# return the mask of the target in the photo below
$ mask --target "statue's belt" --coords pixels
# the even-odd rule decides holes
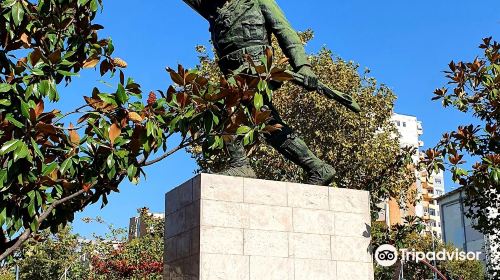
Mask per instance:
[[[258,62],[261,58],[265,53],[266,49],[271,48],[271,46],[267,45],[254,45],[256,46],[251,46],[239,49],[221,57],[218,62],[222,70],[234,70],[238,68],[242,65],[247,62],[247,54],[253,61]]]

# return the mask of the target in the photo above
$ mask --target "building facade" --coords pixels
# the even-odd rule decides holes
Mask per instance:
[[[410,189],[416,192],[418,201],[415,205],[407,205],[407,209],[400,209],[400,203],[394,199],[391,199],[382,205],[383,210],[380,216],[380,220],[385,221],[388,226],[398,224],[403,222],[403,218],[407,216],[417,216],[422,218],[425,222],[427,226],[427,231],[432,231],[436,237],[441,238],[441,220],[439,212],[440,211],[437,203],[436,198],[445,193],[444,176],[442,172],[441,173],[428,175],[426,171],[415,171],[415,180]],[[400,143],[401,147],[411,147],[415,149],[415,153],[412,157],[416,165],[420,159],[421,152],[421,148],[424,144],[420,138],[423,133],[423,129],[422,122],[413,116],[398,114],[393,114],[392,121],[398,130]]]
[[[442,224],[442,236],[444,242],[453,244],[456,247],[466,252],[481,252],[482,261],[486,263],[489,261],[493,264],[496,264],[496,270],[500,270],[500,256],[498,255],[499,249],[499,244],[494,243],[495,238],[492,236],[486,236],[473,228],[473,221],[465,215],[467,208],[464,203],[466,196],[465,192],[463,188],[459,188],[446,194],[438,199]]]

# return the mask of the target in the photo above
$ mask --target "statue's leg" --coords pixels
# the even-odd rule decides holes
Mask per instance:
[[[335,172],[334,168],[316,157],[313,152],[309,149],[304,141],[296,135],[293,131],[287,124],[283,122],[277,111],[271,103],[267,102],[267,106],[271,109],[273,119],[270,122],[271,125],[278,124],[283,125],[282,129],[266,135],[267,142],[281,153],[284,157],[298,165],[304,169],[308,176],[307,183],[315,185],[329,185],[334,178]]]
[[[246,155],[246,151],[240,139],[236,139],[235,141],[226,144],[226,149],[229,156],[229,165],[228,169],[219,174],[224,175],[238,177],[256,178],[256,175],[254,171],[251,167],[248,159]]]

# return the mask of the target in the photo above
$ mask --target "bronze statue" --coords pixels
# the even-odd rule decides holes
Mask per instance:
[[[303,46],[296,32],[291,26],[282,11],[274,0],[183,0],[209,22],[212,41],[219,59],[218,63],[223,73],[228,74],[244,65],[249,57],[258,64],[266,49],[271,48],[271,34],[275,35],[283,52],[289,59],[290,64],[301,79],[301,83],[307,90],[314,90],[318,88],[318,80],[308,60]],[[335,172],[334,168],[317,158],[306,145],[281,118],[271,102],[267,100],[266,104],[272,111],[271,125],[282,124],[282,129],[266,136],[266,141],[287,158],[304,169],[308,175],[307,183],[318,185],[329,185],[334,178]],[[227,145],[227,150],[230,157],[230,168],[222,174],[233,176],[256,177],[250,165],[241,141],[237,140]]]

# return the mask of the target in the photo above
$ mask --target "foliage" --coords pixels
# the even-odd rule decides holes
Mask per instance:
[[[405,196],[409,187],[416,179],[410,167],[412,151],[401,149],[396,135],[397,131],[391,120],[396,95],[385,85],[378,86],[376,80],[358,73],[358,66],[352,62],[347,62],[339,58],[333,59],[331,51],[323,48],[319,53],[309,57],[314,69],[320,80],[329,86],[353,95],[363,109],[360,115],[354,114],[341,105],[314,92],[308,92],[301,87],[291,83],[286,83],[278,90],[273,93],[273,103],[282,117],[306,142],[315,154],[336,168],[337,173],[335,182],[338,187],[370,190],[372,197],[372,210],[376,212],[378,202],[389,197],[398,197]],[[305,178],[299,167],[284,159],[277,151],[266,145],[253,146],[248,152],[251,156],[251,163],[259,178],[272,180],[301,181]],[[219,152],[207,154],[202,152],[201,146],[190,149],[202,172],[218,172],[227,166],[226,156]],[[197,47],[200,54],[199,70],[215,80],[219,79],[221,74],[216,63],[206,52],[204,47]],[[283,61],[283,54],[274,41],[275,61]],[[301,34],[303,41],[312,39],[312,32],[308,31]],[[401,201],[408,201],[404,197]]]
[[[135,183],[145,174],[143,167],[153,164],[196,142],[213,150],[222,147],[224,141],[234,134],[244,135],[248,145],[256,134],[273,128],[265,125],[268,115],[255,100],[261,100],[263,94],[270,94],[266,83],[275,78],[283,79],[286,75],[270,63],[259,68],[256,76],[235,76],[227,80],[210,81],[195,70],[189,71],[180,66],[176,71],[168,69],[175,86],[170,86],[166,92],[159,91],[160,97],[152,91],[143,103],[140,86],[118,69],[128,66],[123,60],[112,56],[115,47],[110,39],[100,39],[97,32],[104,27],[93,22],[101,0],[50,0],[33,3],[23,0],[9,0],[1,2],[0,33],[0,163],[2,167],[0,171],[0,241],[0,261],[9,255],[37,231],[49,228],[54,232],[75,218],[73,213],[101,200],[104,207],[109,193],[119,191],[118,186],[126,178]],[[111,78],[118,73],[119,80],[114,91],[105,92],[96,87],[90,95],[84,97],[85,104],[71,112],[45,111],[44,103],[48,101],[57,103],[60,99],[58,87],[63,82],[67,84],[84,68],[98,68],[101,75],[109,73]],[[79,117],[76,126],[67,121],[67,117]],[[170,139],[174,134],[181,135],[179,143]],[[153,160],[147,160],[159,153],[164,153]]]
[[[126,229],[116,228],[108,223],[108,231],[104,236],[94,235],[93,240],[85,240],[71,232],[71,227],[62,228],[54,235],[48,230],[43,231],[34,239],[30,239],[16,255],[15,261],[3,268],[4,275],[0,274],[0,279],[12,279],[15,266],[19,266],[20,279],[60,279],[66,271],[66,279],[156,279],[161,279],[163,267],[163,245],[164,219],[154,218],[149,212],[147,208],[139,209],[141,221],[148,232],[139,238],[127,240]],[[101,218],[92,219],[86,218],[85,221],[106,224]]]
[[[139,209],[141,223],[145,223],[143,228],[147,231],[141,237],[132,239],[127,242],[123,239],[119,242],[120,246],[116,246],[116,242],[105,242],[110,240],[117,239],[117,232],[110,236],[107,236],[105,239],[99,238],[100,242],[95,243],[86,249],[90,256],[93,269],[91,270],[89,279],[162,279],[164,242],[163,236],[164,230],[164,219],[160,218],[156,218],[150,214],[147,208]]]
[[[471,114],[475,119],[475,124],[461,125],[454,131],[444,134],[441,140],[436,147],[427,151],[427,162],[429,169],[442,170],[449,168],[453,175],[453,180],[459,183],[464,189],[467,195],[465,202],[468,210],[466,215],[475,221],[474,227],[483,233],[489,235],[494,238],[493,242],[500,243],[500,215],[498,211],[500,207],[500,69],[500,44],[490,38],[485,38],[480,46],[484,53],[483,57],[476,58],[473,62],[452,62],[448,65],[450,70],[445,72],[448,83],[453,89],[443,88],[436,90],[434,100],[441,100],[444,107],[453,107],[461,112]],[[466,158],[476,161],[470,170],[466,170],[468,165]],[[500,271],[490,271],[500,278]]]
[[[373,249],[384,244],[390,244],[394,246],[398,249],[405,249],[426,252],[440,251],[444,249],[448,252],[452,252],[456,249],[451,245],[445,244],[439,239],[433,239],[431,235],[427,233],[423,234],[423,224],[418,218],[412,217],[407,217],[404,224],[393,225],[390,229],[383,223],[375,222],[371,228]],[[451,261],[436,262],[437,269],[452,279],[473,280],[484,280],[484,268],[480,261],[465,261],[453,260]],[[433,273],[429,268],[422,264],[409,261],[404,264],[404,271],[405,279],[412,279],[416,280],[433,278]],[[383,267],[375,264],[375,279],[385,280],[392,279],[395,272],[395,266],[389,267]]]

